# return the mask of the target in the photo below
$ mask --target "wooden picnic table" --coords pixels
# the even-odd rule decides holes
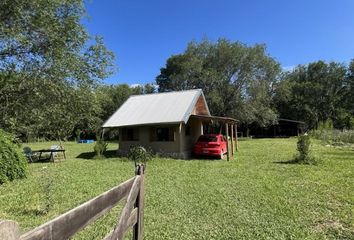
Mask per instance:
[[[49,159],[54,162],[54,153],[62,152],[65,160],[66,160],[65,149],[40,149],[42,150],[31,151],[34,153],[40,153],[39,156],[39,160],[38,158],[39,162],[41,159],[42,153],[50,153],[50,155],[48,159]]]

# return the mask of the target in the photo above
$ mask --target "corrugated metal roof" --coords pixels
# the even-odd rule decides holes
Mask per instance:
[[[201,89],[196,89],[194,90],[149,94],[132,96],[101,126],[105,128],[110,127],[116,127],[138,125],[153,124],[164,123],[162,124],[171,123],[177,123],[182,122],[187,123],[190,116],[199,97],[202,95],[205,101],[203,93]],[[208,113],[210,116],[209,110]]]

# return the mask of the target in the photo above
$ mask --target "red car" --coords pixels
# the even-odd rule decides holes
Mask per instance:
[[[221,159],[222,159],[224,154],[227,153],[226,140],[222,134],[206,134],[200,136],[195,144],[193,151],[193,155],[196,156],[204,155],[205,156],[217,157]]]

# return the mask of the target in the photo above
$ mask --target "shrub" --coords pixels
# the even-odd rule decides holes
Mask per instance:
[[[94,149],[95,155],[97,158],[101,158],[103,157],[105,152],[107,151],[107,147],[108,143],[101,139],[99,139],[99,140],[95,142]]]
[[[329,119],[328,120],[320,122],[319,123],[317,129],[318,130],[322,131],[327,130],[332,130],[333,128],[333,121]]]
[[[25,177],[27,172],[26,173],[27,165],[27,161],[19,147],[19,146],[14,143],[15,140],[14,137],[0,129],[0,184],[17,179]]]
[[[80,129],[76,129],[75,132],[75,138],[76,142],[80,141],[81,130]]]
[[[148,161],[152,159],[153,155],[151,152],[152,151],[147,151],[144,147],[140,146],[133,146],[129,148],[128,158],[133,161],[137,164],[138,163],[142,163],[144,164]]]
[[[305,134],[304,135],[300,135],[298,138],[297,145],[297,149],[298,153],[295,157],[294,162],[298,163],[307,164],[317,164],[317,162],[315,158],[312,155],[310,151],[311,142],[310,137],[309,135]]]

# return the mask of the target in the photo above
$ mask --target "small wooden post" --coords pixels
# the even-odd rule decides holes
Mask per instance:
[[[4,220],[0,220],[0,239],[3,240],[19,240],[20,238],[20,233],[18,223],[14,221]]]
[[[182,121],[179,125],[178,135],[179,137],[179,157],[182,157],[183,147],[183,146],[182,143],[183,145],[182,136],[183,138],[182,134],[183,136],[182,131]]]
[[[101,136],[101,140],[104,141],[105,128],[103,128],[102,131]]]
[[[235,125],[231,124],[231,155],[233,158],[234,154],[234,126]]]
[[[238,151],[239,150],[238,139],[237,124],[236,122],[234,126],[235,128],[235,139],[236,151]]]
[[[225,123],[226,137],[227,142],[226,140],[227,152],[227,161],[231,160],[230,159],[229,142],[229,138],[228,140],[229,136],[228,123]]]
[[[143,240],[144,220],[144,164],[143,166],[142,164],[137,166],[136,175],[140,175],[141,177],[140,188],[138,196],[136,201],[135,206],[138,210],[137,222],[134,226],[133,231],[133,235],[132,239],[135,240]]]

